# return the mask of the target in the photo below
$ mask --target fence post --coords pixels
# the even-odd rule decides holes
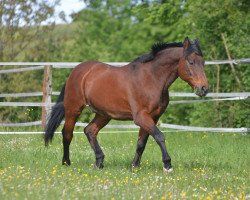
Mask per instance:
[[[46,105],[42,106],[42,127],[44,128],[46,124],[48,118],[51,111],[51,106],[52,100],[51,102],[52,92],[52,65],[45,65],[44,68],[44,72],[43,89],[43,97],[42,102]]]

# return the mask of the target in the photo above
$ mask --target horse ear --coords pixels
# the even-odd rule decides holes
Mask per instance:
[[[184,49],[187,49],[191,44],[191,43],[188,37],[187,36],[184,40],[183,45]]]
[[[194,41],[195,45],[198,47],[200,47],[200,44],[198,39],[196,38]]]
[[[199,40],[197,38],[196,40],[195,38],[194,43],[196,46],[198,50],[198,53],[202,56],[203,56],[200,46]]]

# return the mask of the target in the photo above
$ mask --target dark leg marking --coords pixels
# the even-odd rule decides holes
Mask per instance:
[[[65,119],[65,123],[62,131],[63,139],[63,155],[62,164],[64,165],[68,165],[68,167],[71,163],[69,157],[69,147],[73,137],[73,132],[76,121],[76,120],[78,116],[67,116],[66,114]]]
[[[162,154],[162,160],[164,165],[164,169],[166,172],[171,171],[172,167],[171,163],[171,159],[167,151],[165,143],[165,137],[161,131],[159,130],[155,124],[155,121],[145,112],[141,112],[134,119],[137,125],[138,125],[147,132],[152,135],[152,136],[155,140],[159,146],[161,150]]]
[[[162,154],[162,160],[164,164],[164,168],[168,170],[172,168],[171,161],[171,159],[167,151],[165,143],[165,137],[161,131],[156,127],[153,129],[155,129],[152,134],[153,137],[159,146],[161,150]]]
[[[137,141],[137,146],[135,156],[133,160],[132,165],[134,167],[139,167],[140,165],[141,158],[145,148],[149,135],[146,131],[141,128],[140,127],[138,142]]]
[[[87,137],[90,144],[95,154],[96,159],[95,166],[97,168],[103,168],[103,163],[105,155],[104,154],[97,140],[97,135],[100,129],[102,129],[110,120],[110,118],[104,117],[97,114],[96,114],[93,120],[85,127],[84,132]]]

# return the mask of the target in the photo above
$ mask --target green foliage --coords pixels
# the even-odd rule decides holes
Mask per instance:
[[[131,11],[131,6],[128,2],[120,4],[118,0],[118,3],[107,3],[97,8],[93,5],[89,5],[88,9],[85,9],[79,13],[74,17],[74,22],[79,23],[79,28],[76,34],[76,41],[71,52],[72,52],[74,60],[81,61],[95,59],[93,60],[110,61],[131,61],[139,55],[148,51],[154,40],[161,31],[159,27],[151,27],[149,23],[141,23]]]
[[[4,74],[0,74],[0,89],[1,93],[12,93],[33,92],[42,91],[43,83],[43,73],[42,69],[37,71],[25,72],[20,73]],[[26,111],[31,108],[25,107],[0,107],[0,121],[12,123],[13,122],[20,122],[40,120],[41,118],[41,108],[33,108],[33,113]],[[13,102],[20,102],[24,101],[31,102],[41,102],[43,98],[39,97],[35,97],[19,98],[10,97],[6,98],[1,98],[0,101]]]
[[[23,59],[23,53],[32,45],[36,45],[39,40],[42,32],[44,36],[44,34],[49,32],[53,26],[53,22],[50,18],[54,16],[54,8],[59,2],[58,0],[51,3],[46,1],[36,0],[25,0],[27,1],[19,0],[7,0],[0,2],[0,61],[19,61]],[[45,22],[50,26],[44,26],[41,24]],[[31,45],[31,41],[36,41],[32,44]]]
[[[56,54],[58,48],[53,44],[50,33],[54,28],[54,24],[52,18],[54,15],[54,8],[60,2],[57,0],[52,2],[37,0],[6,0],[4,1],[0,1],[0,61],[7,61],[11,62],[20,61],[46,61],[53,60]],[[31,72],[26,72],[10,74],[0,74],[0,89],[1,93],[32,92],[42,91],[43,71],[35,71]],[[32,112],[26,112],[31,108],[15,107],[0,107],[0,122],[20,122],[40,120],[41,116],[41,108],[33,108]],[[35,98],[17,99],[19,98],[1,98],[1,101],[41,101],[41,99]],[[1,66],[1,69],[7,69],[7,66]],[[46,22],[47,25],[42,25]]]

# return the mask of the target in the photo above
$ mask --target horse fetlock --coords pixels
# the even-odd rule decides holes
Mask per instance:
[[[101,153],[96,153],[96,160],[104,160],[105,156],[103,153],[104,152],[99,152]]]
[[[98,167],[101,163],[102,165],[105,157],[105,156],[101,151],[100,153],[96,154],[96,164]]]
[[[169,160],[163,160],[164,166],[164,168],[168,169],[172,168],[171,161],[171,159],[167,159]]]
[[[139,168],[140,166],[140,161],[138,160],[134,162],[133,160],[132,164],[132,168]]]
[[[136,152],[135,156],[132,162],[132,167],[139,167],[140,166],[141,154],[141,153]]]
[[[96,163],[95,163],[94,167],[98,169],[102,169],[104,167],[103,163],[104,159],[96,159]]]

